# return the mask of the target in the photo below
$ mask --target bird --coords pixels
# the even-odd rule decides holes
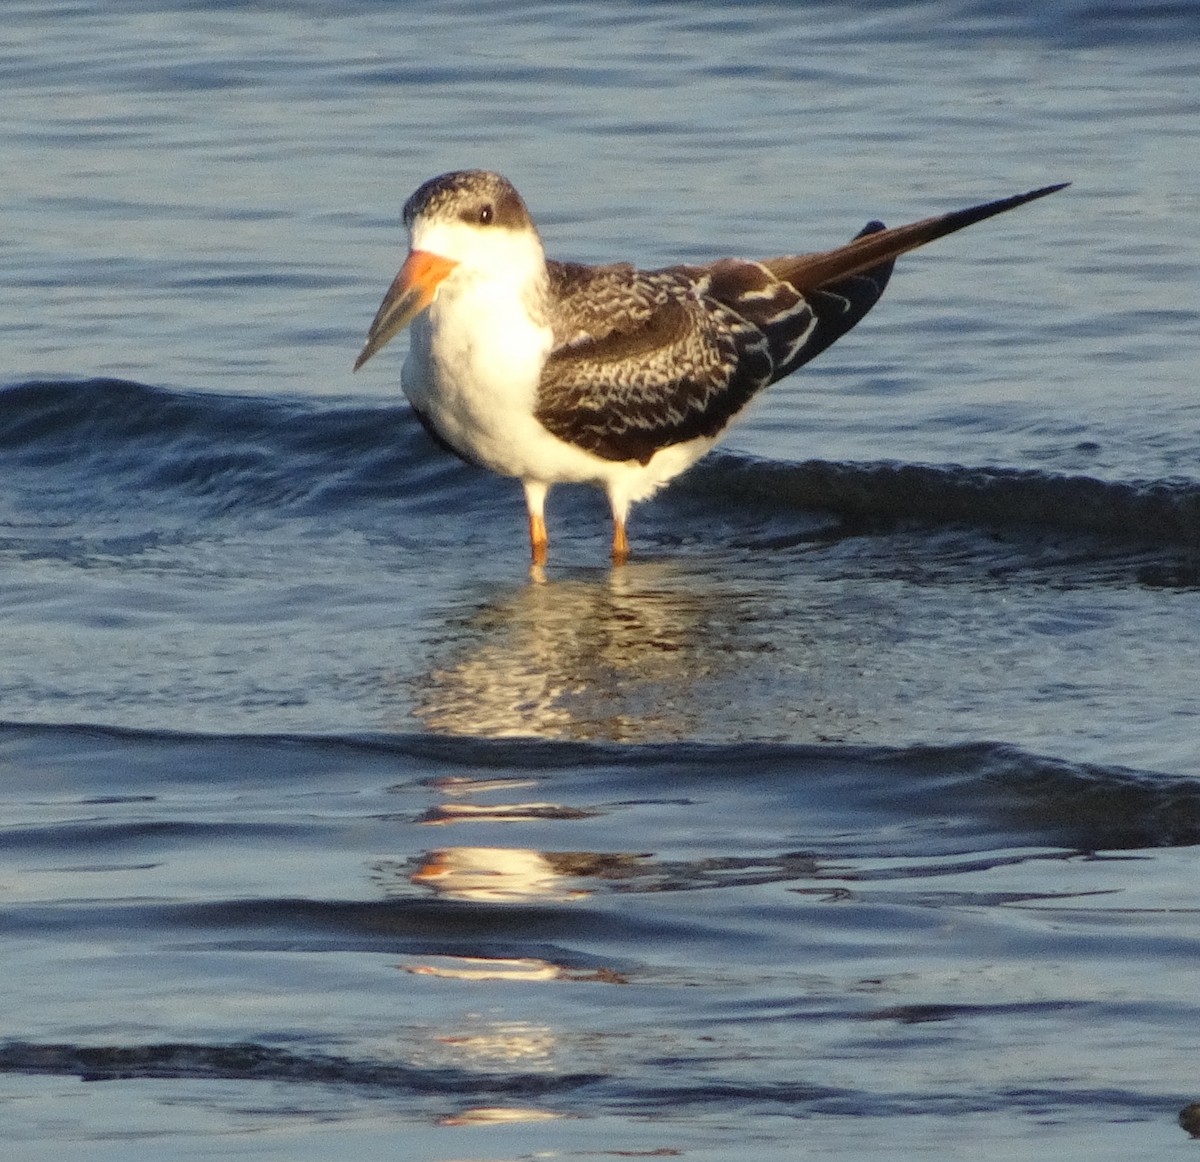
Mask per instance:
[[[807,363],[857,324],[881,297],[898,256],[957,230],[1059,191],[1071,183],[1055,184],[889,229],[873,219],[849,243],[824,251],[754,260],[725,258],[709,263],[642,270],[629,263],[594,265],[549,259],[525,202],[508,179],[486,170],[460,170],[429,179],[409,197],[402,212],[410,250],[372,321],[355,372],[401,331],[412,328],[400,384],[417,417],[437,444],[468,462],[521,481],[526,502],[532,563],[539,568],[549,559],[544,501],[552,485],[583,482],[605,490],[613,519],[612,560],[618,566],[629,557],[627,522],[632,504],[645,500],[709,452],[759,391]]]

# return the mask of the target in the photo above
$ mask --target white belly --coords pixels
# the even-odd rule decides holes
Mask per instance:
[[[525,478],[546,453],[539,440],[551,438],[533,419],[538,381],[553,340],[550,328],[537,325],[510,295],[488,296],[469,286],[466,290],[440,299],[412,325],[410,352],[402,373],[402,389],[416,408],[424,414],[447,442],[468,457],[498,473]]]

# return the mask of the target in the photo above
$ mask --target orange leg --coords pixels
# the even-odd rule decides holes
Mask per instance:
[[[612,560],[614,565],[622,565],[627,562],[629,555],[629,546],[626,533],[625,521],[618,517],[614,517],[614,532],[612,546]]]
[[[542,566],[546,564],[548,556],[548,536],[543,514],[531,512],[529,516],[529,528],[532,563],[536,566]]]
[[[548,556],[548,536],[544,516],[544,505],[548,488],[545,484],[535,481],[525,481],[523,485],[524,489],[529,522],[529,530],[532,564],[536,567],[544,566]]]

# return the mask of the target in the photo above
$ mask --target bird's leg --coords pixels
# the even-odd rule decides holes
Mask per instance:
[[[614,531],[612,545],[612,560],[614,565],[623,565],[627,562],[629,555],[629,546],[626,533],[626,527],[624,518],[614,516]]]
[[[625,565],[629,556],[629,545],[626,532],[626,523],[631,501],[611,482],[608,489],[608,498],[613,522],[612,561],[614,565]]]
[[[532,565],[540,567],[546,564],[548,556],[548,537],[544,517],[544,505],[548,486],[540,482],[526,480],[524,488],[529,520],[529,530]]]
[[[531,560],[534,565],[541,566],[546,564],[548,557],[548,536],[543,515],[531,513],[529,517],[529,526],[531,550]]]

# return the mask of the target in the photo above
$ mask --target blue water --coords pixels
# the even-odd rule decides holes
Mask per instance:
[[[0,400],[0,1130],[11,1158],[520,1159],[536,1157],[1158,1159],[1195,1150],[1175,1115],[1196,1098],[1200,519],[1200,410],[1195,397],[1200,21],[1193,6],[1164,4],[681,4],[81,3],[6,8]],[[1063,179],[1071,189],[907,256],[872,316],[810,367],[767,393],[720,451],[633,515],[631,565],[609,569],[605,504],[587,491],[556,490],[548,511],[554,553],[543,584],[530,581],[520,490],[448,458],[429,443],[397,391],[402,343],[353,377],[349,368],[403,251],[398,208],[421,180],[462,165],[500,169],[521,188],[555,257],[651,264],[824,248],[878,216],[893,224]]]

